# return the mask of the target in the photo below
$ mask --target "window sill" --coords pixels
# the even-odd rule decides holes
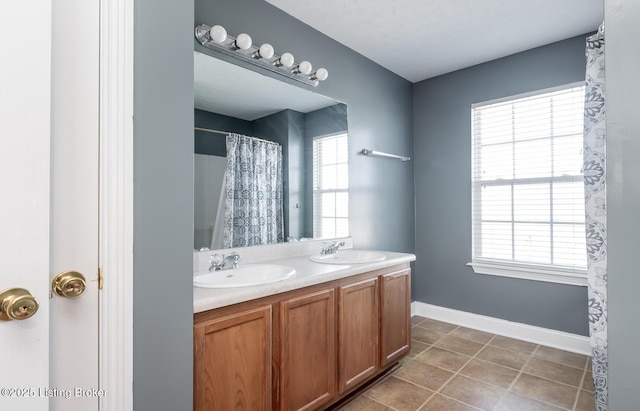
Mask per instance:
[[[474,273],[507,277],[531,280],[564,284],[579,286],[588,286],[587,279],[586,270],[565,270],[554,268],[541,267],[518,264],[504,264],[474,261],[466,264],[472,267]]]

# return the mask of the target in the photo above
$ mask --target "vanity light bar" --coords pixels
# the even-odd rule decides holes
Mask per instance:
[[[328,76],[328,71],[324,68],[320,68],[313,72],[311,63],[305,61],[295,64],[294,55],[286,52],[281,55],[275,54],[274,49],[270,44],[266,43],[258,47],[252,44],[252,38],[243,32],[236,37],[228,35],[225,29],[221,25],[210,26],[202,24],[195,27],[195,37],[204,47],[221,52],[226,55],[235,57],[241,60],[314,87],[318,86],[319,81],[324,81]]]

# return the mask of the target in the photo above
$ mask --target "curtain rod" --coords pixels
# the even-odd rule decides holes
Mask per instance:
[[[194,127],[194,130],[217,134],[227,135],[232,134],[239,134],[239,133],[224,131],[217,130],[198,127]],[[245,136],[255,140],[270,143],[278,144],[280,143],[274,141],[250,136]]]
[[[198,127],[194,127],[194,130],[207,132],[211,133],[222,134],[226,135],[228,134],[232,134],[229,132],[211,129],[202,128]]]

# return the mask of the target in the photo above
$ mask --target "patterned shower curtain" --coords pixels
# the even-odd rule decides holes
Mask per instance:
[[[276,143],[232,133],[227,136],[227,158],[225,192],[225,210],[223,247],[227,248],[271,244],[283,242],[284,233],[283,222],[283,198],[282,147]]]
[[[606,197],[605,182],[606,172],[605,159],[605,95],[604,26],[601,26],[597,33],[587,38],[586,47],[587,64],[586,75],[584,122],[584,152],[585,218],[588,265],[587,269],[589,316],[596,409],[600,411],[607,411],[608,384],[607,337],[607,266],[606,223]]]

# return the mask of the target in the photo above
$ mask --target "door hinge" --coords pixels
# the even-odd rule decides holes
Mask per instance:
[[[99,267],[98,270],[98,286],[99,290],[102,290],[103,288],[103,272],[101,267]]]

